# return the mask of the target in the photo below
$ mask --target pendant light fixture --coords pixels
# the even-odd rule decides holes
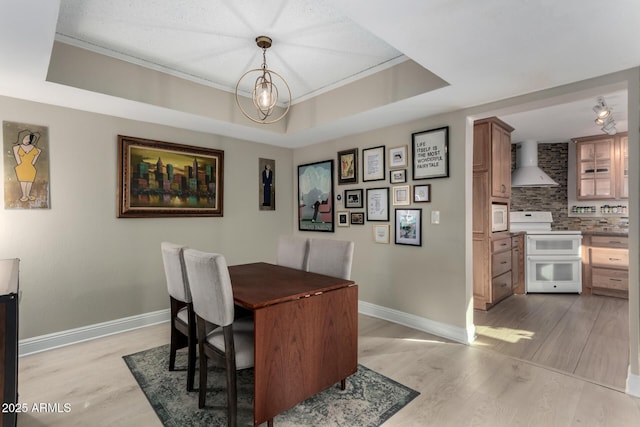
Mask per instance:
[[[291,94],[289,86],[281,75],[272,70],[268,69],[266,62],[266,50],[272,46],[272,39],[266,36],[260,36],[256,38],[257,46],[263,50],[263,60],[262,67],[250,70],[243,74],[240,78],[236,86],[235,94],[238,107],[245,116],[254,122],[261,124],[267,124],[276,123],[286,116],[289,110],[291,102]],[[256,79],[252,85],[251,94],[252,108],[244,108],[241,102],[241,98],[247,99],[239,95],[239,89],[243,82],[243,80],[250,81],[249,76]],[[281,114],[273,116],[274,112],[279,112],[278,105],[285,105]],[[280,98],[281,92],[289,96]]]

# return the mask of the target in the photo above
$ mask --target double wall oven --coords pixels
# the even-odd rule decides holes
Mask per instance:
[[[526,237],[525,250],[525,289],[527,293],[580,293],[582,289],[582,270],[581,247],[582,236],[580,231],[561,230],[557,231],[551,230],[552,217],[551,212],[511,212],[511,232],[525,232]]]

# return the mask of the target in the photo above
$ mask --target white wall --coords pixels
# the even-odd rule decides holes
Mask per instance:
[[[49,126],[51,209],[17,210],[0,209],[0,258],[21,258],[20,286],[23,293],[20,309],[20,339],[27,338],[168,308],[168,299],[159,246],[163,240],[186,244],[199,249],[224,253],[230,264],[259,261],[275,261],[274,253],[277,235],[291,233],[292,151],[287,149],[46,105],[0,97],[0,118],[4,120]],[[224,198],[224,218],[180,218],[116,219],[117,155],[117,134],[220,149],[225,151]],[[258,210],[258,161],[260,157],[276,160],[276,211],[267,212]]]

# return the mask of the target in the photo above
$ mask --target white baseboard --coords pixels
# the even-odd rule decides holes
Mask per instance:
[[[115,334],[168,321],[170,320],[170,309],[166,309],[157,311],[119,319],[69,330],[59,332],[26,339],[19,341],[19,356],[23,356],[48,350],[73,344]]]
[[[631,370],[629,366],[627,381],[626,382],[626,393],[632,396],[636,397],[640,397],[640,375],[635,375],[631,373]]]
[[[475,330],[467,330],[447,324],[435,321],[403,312],[385,307],[376,305],[359,300],[358,309],[360,313],[392,322],[458,342],[465,344],[469,344],[473,341],[475,334]]]

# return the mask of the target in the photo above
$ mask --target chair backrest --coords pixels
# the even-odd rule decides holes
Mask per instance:
[[[277,251],[277,264],[283,266],[306,271],[308,262],[309,239],[290,236],[280,236],[278,240]]]
[[[184,265],[183,252],[186,246],[174,244],[169,242],[161,242],[161,250],[167,285],[168,291],[171,296],[176,299],[183,302],[190,303],[192,299]]]
[[[308,271],[349,280],[351,275],[351,271],[354,247],[354,242],[329,239],[310,239],[309,246]]]
[[[219,326],[228,326],[234,321],[234,304],[232,286],[226,261],[223,255],[214,253],[207,253],[192,249],[185,249],[184,257],[189,284],[193,300],[193,308],[196,314],[207,321]]]

